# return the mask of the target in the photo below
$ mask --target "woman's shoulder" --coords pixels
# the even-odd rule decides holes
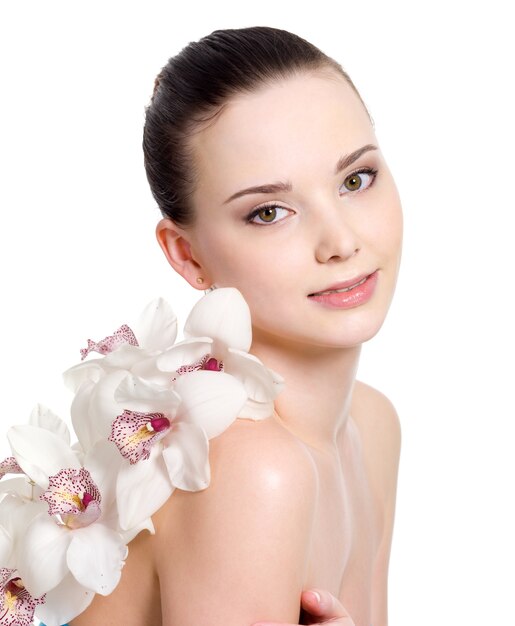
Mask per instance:
[[[400,421],[396,409],[388,397],[378,390],[360,381],[356,381],[353,393],[351,411],[352,416],[366,442],[386,445],[394,451],[399,448],[401,437]]]
[[[387,515],[393,522],[393,513],[395,502],[401,441],[401,434],[399,418],[396,410],[391,401],[381,392],[362,382],[356,381],[352,400],[351,411],[352,421],[356,424],[359,434],[364,462],[370,480],[376,493],[388,511]]]
[[[205,511],[212,506],[219,511],[221,504],[236,508],[234,502],[242,503],[246,498],[253,500],[261,499],[260,506],[265,508],[277,506],[276,499],[288,499],[291,505],[298,503],[301,507],[306,501],[306,495],[310,493],[314,495],[317,487],[316,479],[317,474],[311,457],[303,444],[277,421],[272,417],[258,421],[238,419],[222,434],[210,440],[209,458],[211,471],[210,484],[204,491],[188,492],[176,490],[157,516],[157,523],[160,524],[160,517],[167,518],[170,514],[177,521],[183,513],[190,519],[194,508],[201,507]]]
[[[167,589],[163,610],[178,623],[187,616],[191,620],[193,611],[198,623],[207,623],[206,614],[217,614],[218,622],[211,617],[209,623],[251,623],[266,614],[278,615],[288,622],[298,613],[298,600],[303,584],[308,561],[317,485],[315,472],[309,455],[294,437],[272,419],[257,422],[238,420],[220,436],[210,440],[211,481],[209,487],[199,492],[175,491],[163,507],[153,518],[156,529],[158,574],[163,588]],[[198,602],[186,609],[181,608],[181,599],[188,595],[198,598]],[[225,607],[228,588],[237,605]]]

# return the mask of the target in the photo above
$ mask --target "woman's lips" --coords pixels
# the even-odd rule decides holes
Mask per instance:
[[[378,272],[377,270],[371,274],[359,276],[352,280],[336,284],[323,291],[308,295],[308,297],[312,300],[331,308],[341,308],[345,309],[359,306],[369,301],[374,292],[378,277]]]

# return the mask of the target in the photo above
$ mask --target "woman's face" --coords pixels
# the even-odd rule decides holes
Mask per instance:
[[[191,139],[198,168],[198,184],[192,199],[196,217],[194,225],[185,232],[193,254],[208,282],[239,288],[249,305],[253,319],[254,341],[295,342],[319,346],[347,347],[357,345],[375,335],[383,322],[394,291],[401,252],[402,226],[401,206],[394,181],[381,154],[371,122],[359,98],[345,80],[335,74],[303,74],[232,98],[214,122]]]

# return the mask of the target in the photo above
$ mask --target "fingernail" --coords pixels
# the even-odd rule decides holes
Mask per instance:
[[[316,591],[310,591],[311,595],[314,596],[315,601],[318,603],[322,602],[321,601],[321,597],[320,594]]]

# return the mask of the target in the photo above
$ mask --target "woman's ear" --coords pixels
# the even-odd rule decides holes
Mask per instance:
[[[194,288],[203,290],[209,287],[211,283],[202,266],[195,258],[192,250],[187,231],[177,226],[173,221],[168,218],[164,218],[157,223],[156,232],[156,238],[168,261],[173,268],[178,273]]]

